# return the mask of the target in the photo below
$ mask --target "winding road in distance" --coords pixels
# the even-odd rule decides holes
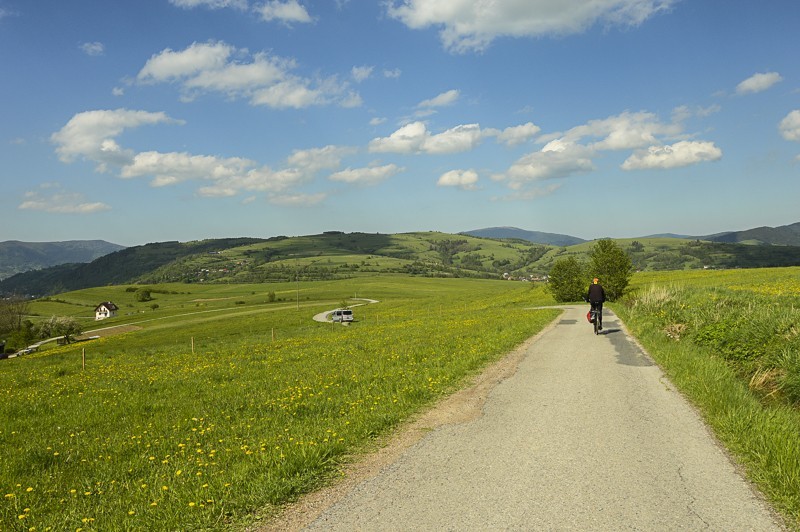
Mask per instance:
[[[596,337],[585,318],[586,306],[565,307],[561,317],[509,358],[510,370],[483,380],[443,407],[467,410],[439,423],[427,415],[415,426],[419,437],[359,473],[352,473],[338,485],[309,496],[262,529],[369,531],[392,530],[784,530],[782,522],[743,476],[686,400],[678,393],[651,359],[629,338],[615,315],[605,309],[604,333]]]

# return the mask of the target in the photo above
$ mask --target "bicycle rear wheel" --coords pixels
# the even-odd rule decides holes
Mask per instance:
[[[594,312],[593,327],[594,325],[594,333],[595,335],[599,334],[599,317],[597,312]]]

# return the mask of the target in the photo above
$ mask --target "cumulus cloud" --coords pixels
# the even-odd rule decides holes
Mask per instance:
[[[312,19],[305,7],[300,4],[297,0],[289,0],[285,2],[274,0],[255,7],[254,11],[259,14],[264,21],[278,21],[285,24],[296,23],[311,23]]]
[[[471,169],[467,170],[451,170],[441,175],[437,182],[437,186],[444,187],[457,187],[466,190],[475,190],[479,178],[477,172]]]
[[[352,76],[356,82],[361,82],[369,78],[372,74],[374,67],[370,66],[364,66],[358,67],[354,66],[351,70]]]
[[[783,80],[782,76],[776,72],[768,72],[766,73],[757,73],[738,84],[736,88],[736,93],[740,95],[756,93],[764,91],[770,88],[777,83]]]
[[[392,79],[396,79],[400,77],[402,73],[402,72],[399,68],[395,68],[395,69],[388,70],[388,69],[383,71],[383,74],[385,78]]]
[[[551,35],[566,35],[579,33],[598,23],[625,26],[637,26],[658,13],[669,9],[677,0],[597,0],[590,2],[583,0],[495,0],[491,2],[476,2],[472,0],[391,0],[387,7],[388,14],[413,29],[441,28],[440,37],[445,48],[453,52],[481,51],[488,47],[494,39],[505,36],[516,37],[539,37]]]
[[[430,133],[423,122],[418,121],[405,125],[387,137],[373,139],[369,144],[369,151],[380,153],[418,153],[439,154],[456,153],[471,150],[479,144],[483,136],[478,124],[460,125],[435,135]]]
[[[656,137],[660,135],[670,136],[679,134],[683,128],[679,124],[673,123],[662,123],[653,113],[643,112],[632,113],[627,111],[620,114],[603,119],[591,120],[585,124],[573,128],[562,135],[565,140],[571,142],[579,142],[585,139],[599,139],[594,142],[589,142],[588,146],[594,150],[625,150],[639,148],[657,143]]]
[[[28,210],[60,214],[91,214],[111,210],[110,206],[101,202],[92,202],[86,201],[85,197],[79,193],[65,191],[59,183],[50,183],[41,186],[38,190],[27,192],[24,196],[24,200],[17,208],[21,210]]]
[[[796,141],[800,142],[800,110],[793,110],[780,122],[779,129],[784,139],[791,141]]]
[[[188,101],[193,99],[199,94],[211,92],[223,93],[230,98],[247,98],[252,105],[264,105],[275,108],[303,108],[315,105],[338,104],[346,108],[361,105],[360,96],[349,88],[348,84],[339,82],[335,77],[316,79],[304,78],[293,73],[298,65],[292,60],[273,56],[263,51],[251,55],[247,50],[239,50],[224,42],[211,41],[203,43],[195,43],[182,50],[176,51],[168,48],[152,56],[138,73],[136,79],[140,84],[177,83],[181,86],[183,100]]]
[[[625,160],[621,167],[625,170],[658,169],[667,169],[683,167],[702,162],[715,161],[721,159],[722,151],[711,142],[693,141],[681,141],[671,145],[659,146],[652,146],[646,150],[638,151]]]
[[[488,135],[496,136],[498,142],[504,143],[509,146],[519,145],[528,141],[538,134],[542,129],[529,121],[528,123],[516,126],[509,127],[503,130],[486,130],[484,134]]]
[[[115,140],[125,130],[139,127],[143,125],[152,125],[162,123],[179,124],[183,122],[171,118],[162,112],[152,112],[119,109],[115,110],[99,110],[83,112],[75,115],[63,128],[51,136],[51,141],[57,145],[56,151],[63,162],[69,163],[80,157],[98,163],[98,171],[105,171],[108,164],[120,166],[129,162],[133,156],[133,153],[120,147]]]
[[[381,182],[395,175],[404,171],[405,169],[394,164],[390,164],[380,166],[376,165],[363,168],[350,168],[334,173],[329,176],[329,180],[352,184],[373,185]]]
[[[522,190],[531,182],[549,179],[564,178],[569,176],[588,172],[595,169],[592,159],[594,152],[585,146],[568,141],[560,140],[553,140],[543,147],[542,150],[530,153],[520,158],[503,174],[492,176],[496,180],[506,180],[512,190]]]
[[[308,174],[313,174],[319,171],[337,168],[341,165],[341,159],[356,152],[353,148],[339,146],[330,145],[320,148],[315,148],[303,150],[294,150],[287,160],[288,166],[301,169]]]
[[[99,56],[103,55],[105,50],[103,43],[99,42],[88,42],[80,45],[80,49],[87,55],[92,56]]]
[[[119,145],[116,139],[127,129],[147,124],[170,123],[178,122],[161,113],[151,113],[121,109],[114,111],[90,111],[76,115],[58,132],[51,136],[62,161],[70,162],[79,157],[96,162],[100,171],[116,170],[121,179],[149,178],[152,187],[165,187],[187,182],[197,182],[202,184],[198,189],[198,195],[209,197],[226,197],[248,192],[287,193],[291,188],[312,180],[319,171],[338,169],[343,157],[356,153],[354,148],[330,145],[319,148],[292,151],[283,168],[273,169],[246,158],[200,155],[183,152],[144,151],[136,153]]]
[[[420,102],[417,107],[420,108],[433,108],[452,105],[457,101],[460,95],[460,91],[453,89],[440,94],[433,98]]]

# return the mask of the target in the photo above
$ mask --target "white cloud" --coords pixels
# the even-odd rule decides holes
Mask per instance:
[[[329,176],[329,180],[352,184],[373,185],[381,182],[395,175],[404,171],[405,169],[394,164],[379,166],[371,166],[363,168],[350,168],[334,173]]]
[[[99,110],[83,112],[75,115],[62,129],[52,135],[51,139],[57,146],[56,151],[63,162],[71,162],[79,156],[98,163],[98,171],[105,171],[108,164],[120,166],[128,163],[133,158],[133,153],[120,147],[114,139],[128,129],[136,128],[143,125],[152,125],[162,123],[183,123],[169,117],[163,112],[156,113],[123,109],[115,110]]]
[[[300,169],[307,173],[312,174],[322,170],[328,170],[340,167],[342,158],[356,152],[353,148],[330,145],[324,147],[293,151],[287,160],[289,166]]]
[[[499,0],[477,2],[473,0],[391,0],[387,8],[389,15],[399,20],[412,29],[424,29],[432,26],[441,28],[440,37],[445,48],[454,52],[482,51],[495,39],[502,36],[519,37],[538,37],[550,35],[566,35],[579,33],[598,23],[628,26],[636,26],[658,13],[666,10],[678,0],[596,0],[589,2],[582,0]]]
[[[313,80],[300,77],[292,73],[297,66],[295,61],[272,56],[264,52],[253,54],[251,60],[247,61],[249,53],[222,42],[211,41],[206,43],[194,43],[182,51],[166,49],[150,58],[137,75],[138,83],[179,83],[182,88],[182,100],[191,101],[201,92],[220,92],[231,98],[248,98],[252,105],[264,105],[276,108],[303,108],[315,105],[337,104],[343,107],[354,107],[362,104],[360,96],[351,90],[347,83],[341,83],[334,77]]]
[[[112,90],[112,95],[118,97],[123,96],[125,93],[124,89],[120,87],[114,87]]]
[[[449,171],[441,175],[437,182],[437,186],[446,187],[458,187],[467,190],[475,190],[478,179],[478,174],[474,170],[470,169],[468,170],[455,170]]]
[[[241,9],[247,9],[247,0],[169,0],[171,4],[182,8],[189,9],[197,7],[206,7],[212,9],[228,8],[229,7]]]
[[[494,180],[507,180],[511,189],[522,190],[531,182],[549,179],[562,178],[577,174],[588,172],[595,169],[592,159],[594,151],[582,145],[558,139],[550,142],[539,151],[528,154],[517,160],[504,174],[493,176]]]
[[[80,45],[80,49],[87,55],[92,56],[100,56],[104,54],[104,47],[103,43],[99,42],[88,42]]]
[[[767,73],[757,73],[745,80],[739,83],[736,88],[736,93],[741,95],[761,92],[767,90],[777,83],[783,80],[782,76],[776,72],[769,72]]]
[[[397,79],[401,76],[402,72],[399,68],[394,68],[396,69],[388,70],[388,69],[383,71],[383,74],[385,78],[393,79]]]
[[[351,73],[355,81],[359,83],[369,78],[372,74],[374,67],[370,66],[364,66],[358,67],[354,66],[351,70]]]
[[[388,153],[414,153],[420,151],[423,143],[429,134],[425,125],[423,122],[413,122],[402,127],[387,137],[373,139],[369,144],[369,152]]]
[[[101,202],[87,202],[82,194],[64,191],[59,183],[44,184],[36,191],[26,192],[24,201],[19,205],[17,209],[62,214],[91,214],[111,210],[110,206]]]
[[[377,126],[382,124],[386,122],[388,120],[384,117],[375,117],[371,119],[370,118],[369,125],[373,126]]]
[[[369,151],[381,153],[418,153],[441,154],[463,152],[474,148],[479,144],[483,136],[478,124],[459,125],[436,135],[431,134],[424,123],[418,121],[405,125],[387,137],[373,139],[369,144]]]
[[[433,108],[451,105],[457,101],[460,95],[458,90],[453,89],[440,94],[433,98],[420,102],[417,107],[420,108]]]
[[[482,134],[478,124],[469,124],[457,126],[439,134],[428,137],[423,144],[422,148],[426,153],[435,154],[445,154],[463,152],[468,151],[476,147],[482,141]]]
[[[508,127],[502,131],[496,130],[487,130],[486,135],[493,134],[497,137],[498,142],[500,142],[510,146],[518,145],[528,141],[540,132],[541,128],[530,122],[516,126]]]
[[[721,159],[722,151],[711,142],[697,141],[681,141],[671,145],[661,146],[652,146],[646,150],[640,150],[629,157],[621,166],[624,170],[657,169],[668,169],[682,167],[702,162],[715,161]]]
[[[657,143],[656,135],[678,135],[682,129],[680,125],[673,123],[669,124],[660,122],[654,114],[646,112],[631,113],[626,111],[621,114],[598,120],[591,120],[586,124],[571,129],[563,135],[564,139],[571,142],[578,142],[587,137],[601,139],[596,142],[590,143],[589,147],[595,150],[624,150],[644,147]]]
[[[800,142],[800,110],[793,110],[780,122],[779,129],[783,138],[787,140]]]
[[[290,0],[283,2],[277,0],[273,0],[254,8],[254,11],[258,13],[264,21],[271,21],[275,20],[285,24],[296,23],[311,23],[312,19],[304,6],[303,6],[296,0]]]
[[[194,43],[184,50],[176,52],[168,48],[151,57],[137,75],[137,80],[142,83],[152,83],[173,81],[191,76],[205,71],[222,69],[227,63],[228,59],[234,52],[235,48],[224,43],[211,41],[206,43]]]

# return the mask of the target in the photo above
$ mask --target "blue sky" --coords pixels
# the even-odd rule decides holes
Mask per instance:
[[[121,244],[243,236],[306,235],[330,230],[394,233],[422,230],[455,232],[494,226],[510,226],[588,238],[642,236],[666,231],[694,235],[800,222],[800,4],[795,0],[492,0],[147,0],[124,2],[0,0],[0,240],[46,241],[102,239]]]

